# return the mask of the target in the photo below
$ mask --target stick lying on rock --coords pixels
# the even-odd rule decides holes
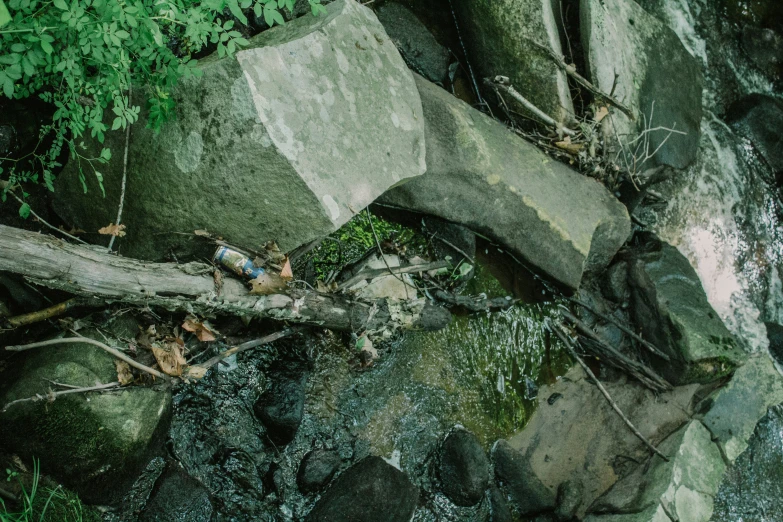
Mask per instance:
[[[53,237],[0,225],[0,270],[20,274],[33,283],[87,297],[144,306],[156,306],[167,310],[201,314],[217,313],[249,317],[266,318],[319,326],[333,330],[378,332],[405,329],[437,330],[446,326],[452,317],[445,308],[431,304],[425,299],[402,301],[380,299],[370,302],[348,299],[335,295],[295,290],[288,293],[262,296],[251,295],[242,281],[225,277],[218,293],[213,276],[215,268],[202,263],[175,264],[171,263],[150,263],[108,254],[105,250],[71,244]]]

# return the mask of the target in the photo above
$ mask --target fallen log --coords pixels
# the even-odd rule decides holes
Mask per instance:
[[[183,264],[146,262],[110,254],[103,248],[71,244],[54,237],[0,225],[0,270],[22,275],[32,283],[109,303],[116,302],[195,314],[222,314],[279,320],[295,323],[313,325],[340,331],[365,331],[371,334],[381,334],[399,329],[437,330],[446,326],[452,317],[446,309],[432,304],[425,299],[402,301],[383,299],[367,302],[313,291],[293,290],[286,294],[251,295],[243,282],[227,277],[216,283],[214,266],[196,262]]]

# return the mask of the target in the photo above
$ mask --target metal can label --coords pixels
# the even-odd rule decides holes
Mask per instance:
[[[240,253],[227,247],[221,246],[216,251],[213,257],[214,262],[221,265],[226,268],[239,275],[250,279],[254,279],[265,273],[264,269],[259,267],[255,267],[252,260]]]

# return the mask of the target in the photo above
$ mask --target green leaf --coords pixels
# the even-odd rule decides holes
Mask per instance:
[[[23,218],[23,219],[27,219],[29,216],[31,212],[31,208],[28,203],[24,203],[20,206],[19,211],[19,216]]]
[[[65,11],[69,10],[68,9],[67,3],[63,0],[54,0],[53,5],[54,3],[54,6],[61,10]]]
[[[131,36],[130,35],[127,31],[123,30],[119,30],[114,33],[118,38],[119,38],[123,40],[128,38]]]
[[[42,38],[40,42],[42,48],[47,55],[51,55],[53,51],[53,48],[51,44],[47,41],[43,39]]]
[[[95,172],[94,172],[103,196],[105,199],[105,191],[103,183],[103,176],[99,171],[95,170]]]
[[[0,84],[2,84],[3,91],[7,98],[13,98],[14,89],[14,85],[13,80],[6,75],[4,71],[0,71]]]
[[[228,0],[227,5],[231,13],[239,20],[244,24],[247,25],[248,21],[246,17],[239,7],[237,0]]]
[[[0,28],[13,20],[6,6],[5,5],[3,0],[0,0]]]

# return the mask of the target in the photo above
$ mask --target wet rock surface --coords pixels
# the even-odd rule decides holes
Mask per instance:
[[[675,248],[651,235],[637,236],[642,244],[629,256],[629,281],[631,289],[631,315],[647,339],[669,355],[671,362],[657,362],[661,374],[675,384],[704,383],[714,381],[728,374],[745,360],[746,356],[708,301],[698,276],[688,260]]]
[[[472,506],[479,502],[483,496],[488,484],[489,476],[489,461],[478,439],[471,433],[463,429],[455,429],[446,437],[441,450],[439,470],[439,474],[444,494],[458,506]]]
[[[332,522],[338,520],[349,522],[408,522],[412,517],[418,501],[419,491],[403,473],[378,457],[367,457],[342,473],[320,498],[306,519],[309,522]]]
[[[617,111],[610,117],[619,135],[628,135],[631,140],[646,128],[663,127],[680,131],[686,134],[670,134],[666,131],[649,132],[650,152],[657,151],[650,163],[683,169],[695,161],[698,148],[702,115],[702,69],[674,32],[632,0],[581,0],[580,8],[582,44],[585,48],[590,80],[604,92],[613,92],[615,97],[634,110],[638,116],[634,122]],[[609,133],[608,139],[615,140],[613,133]]]
[[[305,386],[307,379],[307,373],[303,370],[296,370],[290,369],[276,374],[269,388],[261,395],[254,406],[255,413],[266,429],[266,434],[275,445],[284,445],[292,441],[300,425],[304,414]]]
[[[736,102],[730,109],[728,119],[731,126],[750,141],[773,170],[777,173],[783,172],[783,137],[779,131],[783,123],[783,103],[779,98],[761,94],[752,94]]]
[[[304,493],[311,493],[316,492],[324,488],[333,477],[338,470],[342,462],[339,453],[333,450],[314,450],[306,455],[300,464],[296,478],[299,489]]]
[[[188,475],[176,464],[170,464],[168,468],[159,479],[145,508],[139,516],[139,522],[208,522],[212,520],[213,510],[208,490],[199,482]]]
[[[578,287],[585,272],[599,271],[606,266],[630,233],[630,225],[625,208],[603,186],[550,159],[539,150],[510,133],[504,126],[455,98],[445,91],[418,76],[416,80],[423,102],[427,147],[427,174],[386,193],[381,202],[433,215],[457,223],[496,240],[505,245],[515,254],[564,285],[573,288]]]
[[[721,446],[729,461],[733,461],[744,452],[758,422],[766,413],[769,407],[783,403],[783,379],[767,353],[759,353],[749,358],[745,364],[736,370],[730,382],[714,396],[711,408],[702,421]]]
[[[440,45],[421,21],[405,6],[395,2],[387,2],[378,7],[376,13],[379,20],[409,66],[418,73],[433,82],[442,82],[447,78],[451,54],[448,49]]]
[[[757,426],[747,448],[728,469],[716,495],[712,522],[734,522],[740,520],[783,520],[783,443],[783,409],[780,405],[769,409]]]
[[[156,260],[168,255],[172,248],[182,257],[198,248],[199,242],[170,232],[191,232],[198,229],[216,230],[232,245],[254,249],[273,238],[284,252],[333,232],[390,187],[425,171],[425,149],[420,100],[408,69],[373,12],[351,0],[339,0],[328,4],[326,16],[305,16],[255,36],[249,47],[226,59],[213,55],[198,62],[204,76],[181,80],[172,96],[177,104],[177,117],[158,134],[140,124],[132,126],[128,168],[129,179],[125,201],[127,236],[122,239],[124,255]],[[54,208],[65,221],[93,233],[116,218],[123,168],[122,153],[116,151],[112,160],[101,168],[106,198],[95,197],[102,192],[92,171],[85,173],[88,193],[84,195],[77,162],[70,162],[58,180]],[[108,133],[104,145],[115,151],[124,150],[124,133]],[[85,139],[87,149],[79,152],[89,157],[99,157],[100,147],[96,141]],[[140,88],[137,103],[144,106]]]

